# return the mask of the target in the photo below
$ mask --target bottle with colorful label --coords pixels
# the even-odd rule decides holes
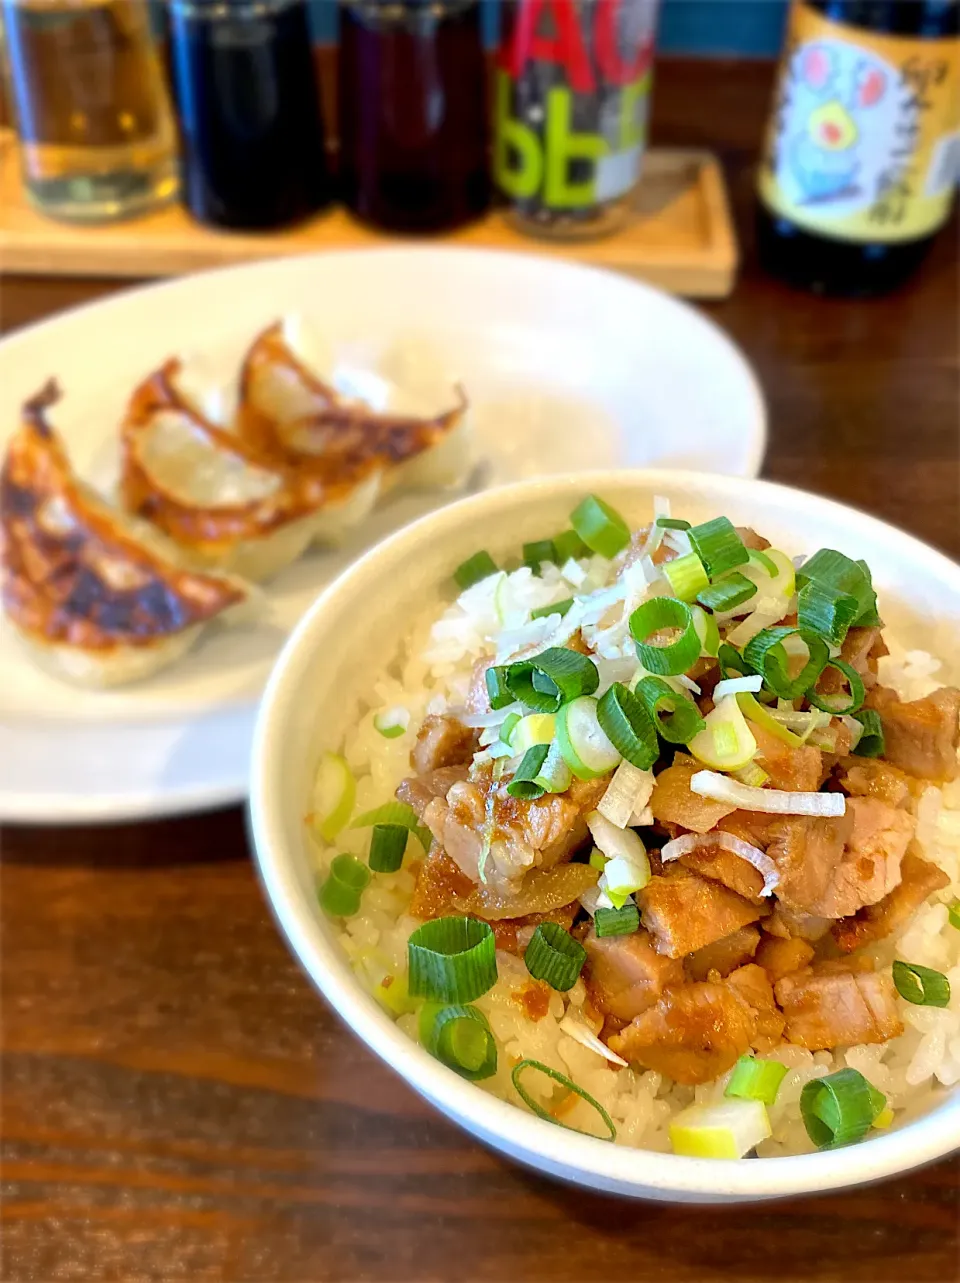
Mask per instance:
[[[494,178],[516,225],[535,235],[564,238],[591,237],[617,229],[629,214],[630,198],[639,176],[645,140],[658,0],[514,0],[502,8],[503,29],[494,82]]]
[[[786,44],[759,174],[759,248],[762,262],[771,272],[797,285],[827,293],[868,296],[896,287],[917,267],[949,213],[960,170],[960,2],[956,0],[796,0],[790,14]]]

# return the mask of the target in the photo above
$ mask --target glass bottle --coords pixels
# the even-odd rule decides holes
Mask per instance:
[[[628,220],[645,147],[658,0],[513,0],[503,6],[503,29],[495,73],[494,175],[513,224],[530,235],[561,239],[588,238],[616,231]]]
[[[793,6],[759,181],[758,244],[761,262],[771,273],[795,285],[818,292],[854,296],[882,294],[903,282],[919,265],[948,216],[960,166],[960,4],[957,0],[806,0]]]
[[[7,74],[19,138],[24,182],[29,199],[48,215],[75,221],[105,221],[138,214],[174,197],[178,186],[175,127],[145,0],[0,0],[6,43]]]
[[[381,228],[406,232],[431,232],[454,228],[483,214],[488,204],[486,74],[478,0],[348,0],[340,5],[340,183],[344,201],[359,218]]]
[[[183,145],[183,197],[189,211],[201,222],[232,229],[273,229],[299,221],[325,205],[329,195],[323,122],[306,0],[168,0],[170,56]]]

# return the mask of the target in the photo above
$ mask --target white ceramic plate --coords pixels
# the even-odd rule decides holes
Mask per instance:
[[[586,490],[608,499],[635,526],[650,519],[654,494],[669,496],[674,512],[696,523],[723,514],[762,533],[791,555],[831,546],[870,563],[884,620],[903,645],[932,651],[946,661],[937,679],[947,684],[960,678],[960,566],[900,531],[834,502],[770,483],[674,472],[618,473],[557,478],[474,497],[418,522],[367,555],[321,595],[289,641],[267,686],[257,727],[251,774],[251,822],[261,874],[279,924],[305,969],[350,1028],[391,1068],[453,1120],[492,1146],[538,1170],[588,1186],[631,1196],[685,1202],[719,1202],[784,1197],[867,1183],[933,1161],[960,1145],[960,1087],[947,1092],[933,1111],[860,1144],[821,1153],[753,1161],[693,1159],[610,1144],[544,1122],[465,1081],[408,1038],[358,982],[330,924],[316,906],[314,851],[303,820],[320,751],[338,746],[377,670],[394,658],[412,608],[438,608],[451,568],[476,548],[482,534],[496,558],[561,523]]]
[[[141,377],[175,352],[203,352],[215,377],[227,378],[255,332],[286,312],[300,312],[338,342],[362,345],[374,362],[421,339],[462,379],[473,402],[479,462],[474,488],[584,467],[673,466],[751,476],[759,470],[765,441],[765,411],[758,385],[740,353],[721,332],[692,309],[655,290],[614,275],[527,256],[432,248],[400,248],[272,261],[201,274],[125,293],[18,333],[0,344],[0,448],[15,426],[20,403],[54,374],[66,393],[55,417],[80,472],[104,489],[116,480],[116,429],[130,390]],[[149,682],[115,692],[87,693],[60,684],[33,668],[0,620],[0,820],[51,822],[115,819],[200,810],[243,798],[256,703],[283,639],[321,588],[360,553],[386,534],[450,498],[434,495],[400,497],[387,504],[342,550],[310,555],[270,584],[262,622],[241,628],[209,631],[187,658]]]

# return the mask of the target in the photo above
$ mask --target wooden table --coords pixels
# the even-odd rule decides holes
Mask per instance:
[[[558,1186],[502,1161],[435,1114],[342,1028],[302,977],[277,934],[249,863],[242,815],[237,809],[198,818],[100,829],[6,829],[2,834],[3,1202],[3,1280],[377,1281],[381,1283],[584,1283],[588,1280],[782,1280],[943,1281],[960,1276],[957,1160],[854,1193],[745,1209],[693,1210],[629,1203]],[[655,134],[660,142],[718,147],[729,169],[747,247],[743,278],[732,300],[704,308],[748,352],[765,386],[772,416],[766,476],[840,497],[889,519],[955,555],[960,554],[958,463],[958,294],[955,236],[944,235],[917,280],[894,298],[863,304],[805,298],[761,277],[753,266],[749,230],[750,176],[769,88],[769,68],[759,64],[670,64],[664,65],[657,90]],[[0,298],[3,328],[8,330],[118,287],[103,281],[7,279]]]

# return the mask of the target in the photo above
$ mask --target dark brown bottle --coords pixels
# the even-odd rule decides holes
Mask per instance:
[[[948,215],[960,165],[960,3],[956,0],[805,0],[794,4],[759,185],[758,246],[761,262],[770,272],[795,285],[823,293],[854,296],[877,295],[899,286],[918,267]]]
[[[340,181],[343,200],[360,219],[385,229],[406,232],[431,232],[455,228],[483,214],[489,202],[487,150],[488,125],[485,86],[486,76],[478,0],[349,0],[341,5],[340,40]]]

